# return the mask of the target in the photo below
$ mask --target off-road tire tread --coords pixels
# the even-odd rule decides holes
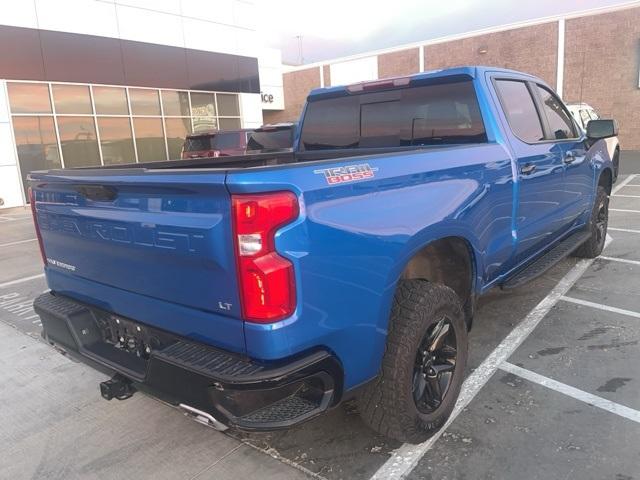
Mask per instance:
[[[573,254],[574,256],[582,258],[595,258],[600,255],[603,249],[604,243],[598,245],[597,238],[596,227],[595,222],[597,218],[598,208],[603,197],[609,196],[603,186],[598,186],[597,192],[588,228],[591,229],[591,237],[575,250]],[[607,218],[608,216],[608,207],[607,209]],[[606,236],[606,230],[605,232],[605,238]]]
[[[430,324],[429,316],[434,317],[441,310],[445,309],[452,322],[459,322],[457,332],[458,351],[457,368],[464,369],[467,355],[467,332],[462,305],[456,293],[446,286],[417,279],[401,281],[396,291],[389,324],[386,347],[379,376],[366,387],[359,399],[359,409],[361,417],[370,427],[384,435],[407,443],[419,443],[427,439],[445,423],[456,401],[451,401],[451,407],[443,410],[434,421],[427,425],[423,424],[411,410],[404,407],[413,403],[410,386],[404,385],[402,379],[413,370],[417,345],[414,345],[415,339],[422,339],[427,328]],[[457,375],[460,379],[457,385],[452,383],[447,398],[452,394],[457,398],[462,381],[462,375]]]

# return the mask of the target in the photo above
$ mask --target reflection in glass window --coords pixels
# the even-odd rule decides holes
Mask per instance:
[[[560,100],[550,91],[544,87],[537,85],[537,87],[543,107],[543,110],[547,118],[551,132],[551,139],[568,139],[577,137],[570,115]]]
[[[66,168],[100,165],[100,159],[93,117],[58,117],[57,120],[63,159]]]
[[[188,92],[183,92],[163,90],[161,93],[162,97],[163,111],[165,116],[190,116]]]
[[[129,111],[125,89],[118,87],[111,87],[93,86],[93,94],[96,112],[97,114],[108,115],[128,115]]]
[[[12,113],[52,113],[49,92],[48,84],[25,83],[19,83],[9,82],[7,85],[9,96],[10,105]]]
[[[104,165],[131,163],[136,163],[135,154],[131,127],[129,118],[113,117],[99,117],[97,118]]]
[[[219,126],[220,130],[236,130],[241,128],[241,123],[239,118],[219,118]]]
[[[135,115],[161,115],[158,93],[158,90],[146,89],[140,89],[130,88],[129,91],[132,114]]]
[[[200,132],[214,130],[218,130],[217,122],[215,117],[197,117],[193,119],[193,132]]]
[[[190,118],[167,118],[165,121],[166,134],[169,153],[169,159],[180,159],[183,145],[186,137],[191,131],[191,122]]]
[[[532,143],[544,140],[544,134],[538,113],[532,97],[526,84],[522,81],[510,80],[498,80],[496,84],[501,97],[501,102],[511,128],[514,134],[523,141]]]
[[[214,94],[204,93],[191,93],[191,99],[192,115],[204,117],[205,116],[216,116],[215,99]]]
[[[91,114],[93,113],[88,85],[80,85],[52,84],[52,91],[55,108],[57,114]]]
[[[31,171],[57,168],[61,167],[60,157],[58,148],[53,119],[51,116],[19,116],[12,119],[21,174],[25,191],[27,186],[26,177]]]
[[[166,160],[166,153],[163,129],[161,118],[139,118],[134,118],[134,128],[139,162],[146,162]]]
[[[240,115],[239,111],[238,96],[233,94],[217,94],[217,102],[219,111],[219,115],[226,116],[238,116]]]

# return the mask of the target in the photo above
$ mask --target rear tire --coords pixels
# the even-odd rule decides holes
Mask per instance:
[[[460,299],[453,290],[443,285],[430,283],[423,280],[404,280],[399,283],[395,296],[389,326],[386,349],[382,362],[381,374],[367,386],[359,399],[359,409],[362,419],[373,429],[387,436],[403,442],[419,443],[427,439],[444,424],[452,412],[462,384],[467,358],[467,329]]]
[[[574,256],[585,258],[594,258],[600,255],[604,247],[607,232],[608,222],[608,211],[609,197],[604,187],[598,186],[597,194],[588,227],[591,232],[591,237],[574,252]]]

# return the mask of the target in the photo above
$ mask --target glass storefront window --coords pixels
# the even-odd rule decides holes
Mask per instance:
[[[241,128],[241,122],[239,118],[219,118],[219,126],[220,130],[236,130]]]
[[[129,118],[115,117],[97,117],[99,135],[102,152],[103,161],[105,165],[132,163],[136,162],[132,132]]]
[[[190,116],[189,100],[187,92],[179,91],[173,91],[163,90],[161,93],[162,99],[163,111],[165,116]]]
[[[158,92],[158,90],[129,88],[129,91],[132,115],[146,115],[159,116],[161,113]]]
[[[195,93],[191,92],[191,99],[192,115],[200,117],[211,116],[216,116],[215,97],[213,93]]]
[[[165,127],[167,140],[167,144],[169,152],[169,159],[173,160],[176,159],[180,159],[183,145],[186,137],[191,131],[191,118],[165,118]]]
[[[66,116],[57,118],[58,128],[62,152],[62,157],[64,162],[65,168],[100,165],[100,156],[93,117],[69,117]]]
[[[54,123],[52,116],[19,116],[12,119],[22,180],[25,187],[25,198],[28,202],[26,189],[27,185],[26,176],[32,171],[56,168],[60,168],[61,164]]]
[[[217,103],[219,111],[219,115],[224,116],[240,116],[238,98],[238,96],[233,94],[217,94]]]
[[[7,85],[9,97],[10,105],[12,113],[52,113],[49,92],[49,88],[48,84],[27,83],[22,83],[8,82]]]
[[[125,89],[117,87],[109,87],[93,86],[93,92],[96,114],[103,115],[129,115],[129,110]]]
[[[166,152],[162,120],[161,118],[145,118],[137,117],[133,119],[138,157],[138,162],[148,162],[166,160]]]
[[[199,132],[213,130],[217,130],[218,126],[217,121],[215,117],[193,117],[193,132]]]
[[[52,90],[53,98],[56,114],[92,114],[93,112],[89,90],[89,86],[85,85],[52,84]]]

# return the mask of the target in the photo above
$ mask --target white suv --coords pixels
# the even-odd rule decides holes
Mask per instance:
[[[590,120],[596,120],[600,118],[600,116],[593,107],[585,103],[570,103],[566,105],[577,124],[586,132],[588,124]],[[620,148],[618,138],[617,136],[606,139],[608,152],[613,163],[614,169],[614,176],[613,181],[615,182],[618,176],[619,166]]]

